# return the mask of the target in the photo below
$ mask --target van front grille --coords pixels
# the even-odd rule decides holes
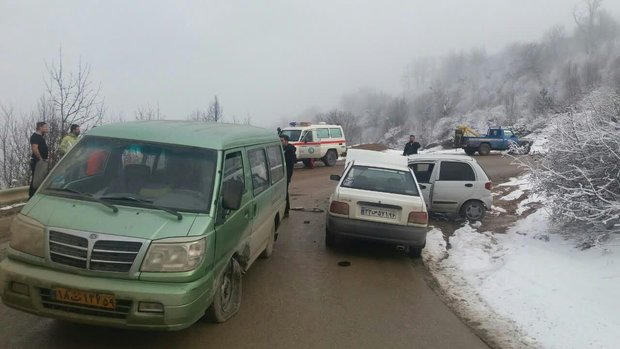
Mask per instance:
[[[50,258],[53,262],[72,267],[96,271],[117,272],[129,272],[136,258],[142,247],[143,243],[136,241],[96,240],[89,244],[89,240],[83,237],[77,235],[55,231],[50,231],[49,236],[49,242]]]
[[[90,269],[93,270],[120,272],[128,272],[131,268],[136,257],[142,246],[141,242],[111,241],[101,240],[95,243],[91,256],[90,263]]]

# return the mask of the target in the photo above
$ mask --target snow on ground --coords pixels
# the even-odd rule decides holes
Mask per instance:
[[[449,238],[449,249],[440,230],[435,229],[429,233],[424,256],[426,264],[437,279],[443,291],[465,318],[481,323],[478,327],[486,332],[503,347],[521,348],[526,346],[549,348],[617,348],[620,342],[620,268],[620,241],[616,239],[603,247],[582,251],[574,247],[574,243],[549,232],[552,227],[548,214],[543,208],[516,222],[505,234],[481,232],[475,227],[467,225],[456,231],[454,236]],[[522,180],[514,180],[515,184]]]
[[[513,201],[518,199],[524,195],[524,193],[522,190],[518,189],[516,190],[514,190],[507,195],[503,196],[505,197],[500,198],[500,200],[509,201]]]

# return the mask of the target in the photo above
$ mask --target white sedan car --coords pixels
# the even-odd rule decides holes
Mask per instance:
[[[460,214],[468,219],[473,221],[482,219],[486,211],[492,208],[492,184],[483,169],[473,157],[462,155],[440,154],[421,154],[408,156],[409,166],[414,172],[428,209],[431,212],[451,213]]]
[[[407,249],[410,256],[418,257],[425,245],[428,226],[428,217],[426,205],[412,170],[408,168],[406,158],[401,156],[397,159],[392,155],[363,151],[351,151],[347,157],[348,161],[343,176],[332,175],[332,179],[340,181],[330,199],[330,205],[327,215],[325,242],[328,247],[333,246],[340,237],[377,241],[393,244]],[[361,160],[351,160],[357,157]]]

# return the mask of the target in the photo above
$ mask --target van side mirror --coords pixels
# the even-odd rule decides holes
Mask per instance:
[[[243,182],[236,180],[229,180],[231,181],[224,182],[222,190],[222,205],[224,209],[229,210],[237,210],[240,208],[243,194],[244,187]]]
[[[335,181],[340,181],[342,177],[339,175],[330,175],[330,180]]]

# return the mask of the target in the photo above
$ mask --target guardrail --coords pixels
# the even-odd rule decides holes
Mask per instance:
[[[28,198],[28,187],[20,187],[3,190],[0,190],[0,243],[9,237],[9,227],[13,218],[19,211],[22,207],[18,206],[13,208],[10,207],[14,205],[26,202]]]
[[[11,205],[27,201],[28,197],[28,189],[29,189],[26,185],[25,187],[9,188],[11,189],[0,190],[0,208]]]

